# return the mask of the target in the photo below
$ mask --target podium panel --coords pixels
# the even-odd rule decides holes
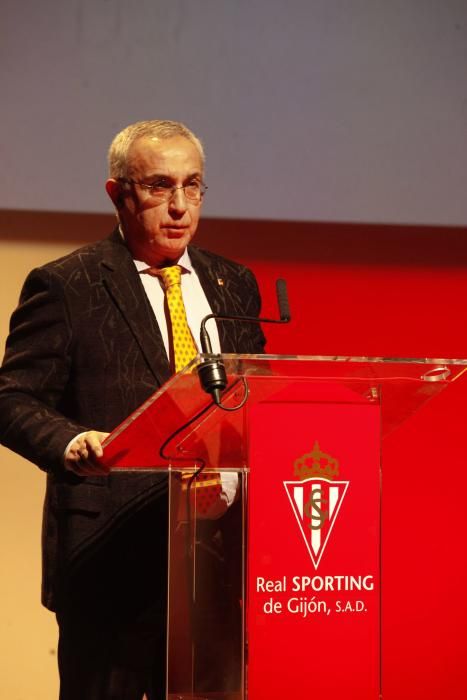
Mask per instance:
[[[300,698],[304,693],[315,698],[358,698],[362,700],[379,700],[381,683],[380,564],[380,404],[338,387],[331,392],[332,400],[312,400],[314,386],[309,386],[309,402],[270,401],[253,406],[250,418],[250,469],[249,480],[247,628],[248,632],[248,697],[281,700],[285,697]],[[281,440],[273,439],[280,425]]]
[[[219,518],[211,519],[198,516],[196,478],[188,491],[181,487],[181,473],[174,472],[171,476],[171,514],[169,552],[169,584],[167,638],[167,699],[172,700],[241,700],[245,697],[244,690],[245,647],[243,602],[244,598],[244,547],[243,480],[242,473],[238,475],[238,495],[235,503]],[[195,476],[195,471],[185,470],[184,475]]]

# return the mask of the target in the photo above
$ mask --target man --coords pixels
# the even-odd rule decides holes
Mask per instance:
[[[43,603],[56,612],[59,625],[59,664],[62,700],[140,700],[145,693],[150,700],[162,698],[164,685],[167,542],[167,483],[161,474],[106,474],[98,464],[104,437],[174,373],[173,339],[158,270],[178,264],[181,268],[181,287],[192,336],[199,348],[199,324],[207,313],[257,316],[261,305],[254,276],[244,267],[190,245],[197,229],[204,190],[204,156],[200,140],[180,122],[150,121],[131,125],[116,136],[109,150],[110,176],[105,187],[116,209],[119,225],[110,237],[32,271],[25,282],[18,308],[13,315],[0,382],[0,441],[48,472],[43,529]],[[254,325],[220,322],[214,334],[214,346],[225,352],[258,353],[264,350],[264,335]]]

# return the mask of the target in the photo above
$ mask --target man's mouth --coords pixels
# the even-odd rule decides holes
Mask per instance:
[[[164,226],[163,229],[169,237],[178,238],[182,238],[186,232],[187,231],[187,227],[174,226]]]

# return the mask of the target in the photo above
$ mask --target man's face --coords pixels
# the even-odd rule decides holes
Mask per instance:
[[[167,201],[159,201],[146,189],[136,184],[125,185],[110,179],[107,183],[107,190],[118,209],[119,217],[127,243],[134,257],[144,261],[150,265],[159,267],[177,262],[196,232],[200,214],[201,204],[187,199],[182,188],[175,190]],[[149,137],[143,137],[134,142],[128,154],[128,180],[149,184],[160,181],[166,186],[179,187],[202,180],[203,168],[200,154],[195,145],[184,136],[177,136],[167,139],[160,139]]]

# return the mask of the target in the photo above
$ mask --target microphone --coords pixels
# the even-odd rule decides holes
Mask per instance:
[[[284,279],[276,279],[276,292],[279,309],[280,317],[280,322],[285,323],[290,321],[291,317],[287,293],[286,282]]]
[[[232,315],[210,314],[203,318],[201,325],[200,336],[202,352],[206,355],[212,356],[198,366],[198,374],[202,388],[208,393],[212,395],[216,404],[222,408],[221,399],[221,392],[227,387],[227,379],[224,365],[219,354],[212,353],[212,346],[209,335],[206,329],[206,322],[211,319],[248,322],[251,323],[272,323],[281,324],[290,322],[291,318],[287,294],[286,282],[283,278],[276,281],[276,293],[280,319],[259,318],[248,316]]]

